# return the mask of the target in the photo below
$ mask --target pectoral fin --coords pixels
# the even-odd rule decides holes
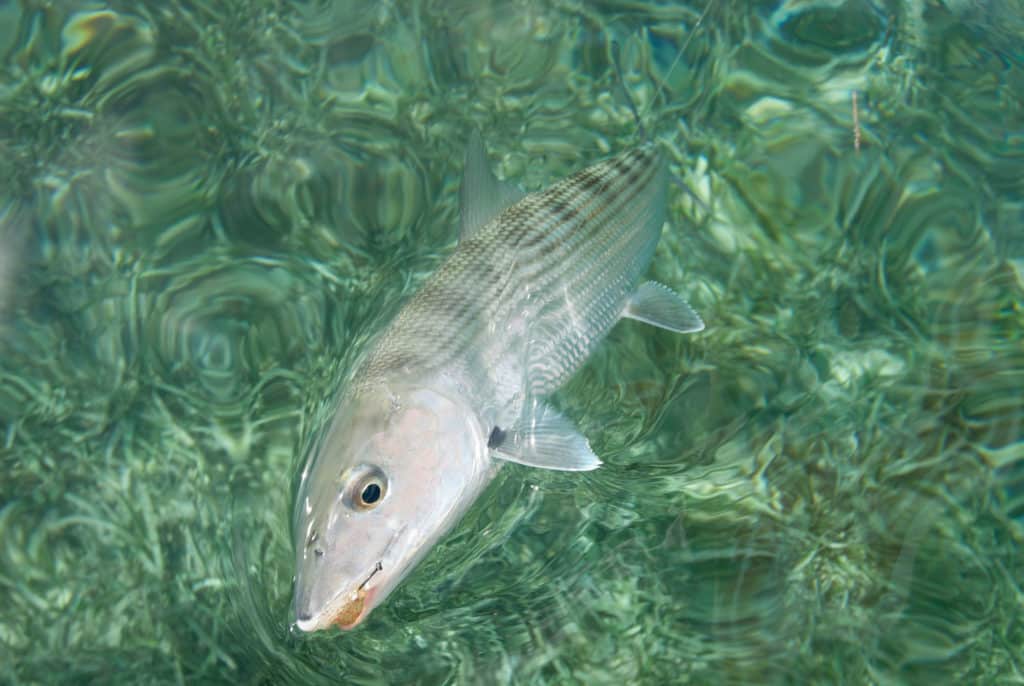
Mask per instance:
[[[485,225],[502,211],[526,195],[512,183],[498,180],[490,169],[483,141],[478,131],[474,131],[471,135],[467,149],[463,176],[460,188],[461,221],[460,240],[464,240]]]
[[[489,445],[495,458],[539,468],[563,471],[590,471],[603,464],[590,448],[588,440],[564,417],[549,407],[540,405],[537,414],[522,426],[505,431],[496,428],[491,434]]]
[[[692,333],[702,331],[705,327],[704,322],[693,308],[677,294],[666,286],[652,281],[648,281],[640,285],[627,303],[622,316],[644,322],[657,327],[680,333]]]

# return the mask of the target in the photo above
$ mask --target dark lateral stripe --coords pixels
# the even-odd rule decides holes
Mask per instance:
[[[593,341],[614,324],[624,297],[634,278],[642,269],[656,238],[637,232],[620,231],[605,237],[612,239],[593,255],[574,260],[577,269],[569,270],[558,279],[558,288],[538,289],[547,297],[538,306],[543,313],[543,320],[534,323],[551,332],[544,338],[543,348],[531,357],[529,376],[532,390],[537,393],[548,393],[568,374],[574,370],[593,346]],[[650,217],[644,206],[632,205],[634,211],[622,218],[639,226],[650,227]],[[572,293],[568,300],[564,293]]]
[[[565,198],[567,202],[576,202],[579,197],[583,199],[576,212],[583,215],[587,209],[610,193],[631,167],[635,167],[646,155],[638,155],[636,150],[618,157],[598,163],[556,184],[535,198],[531,204],[524,208],[524,212],[515,217],[508,217],[516,223],[509,230],[509,243],[522,246],[528,235],[530,244],[535,245],[565,226],[566,220],[555,221],[549,204],[552,197]]]
[[[632,205],[627,205],[635,210],[629,214],[616,213],[616,220],[627,225],[635,226],[636,230],[609,232],[601,236],[602,240],[586,245],[586,251],[574,257],[572,269],[563,269],[556,275],[550,275],[553,280],[573,295],[571,306],[589,320],[592,316],[591,309],[597,302],[605,298],[607,289],[615,287],[612,281],[620,274],[625,272],[638,255],[647,239],[638,232],[642,228],[646,228],[646,222],[642,221],[643,208]],[[570,306],[560,289],[541,289],[551,302],[559,302],[558,310],[564,310]],[[545,305],[550,307],[550,302]]]
[[[508,273],[490,259],[491,255],[478,244],[471,253],[455,253],[423,287],[400,313],[395,323],[396,329],[402,332],[401,336],[411,340],[391,340],[384,346],[391,349],[393,361],[386,364],[387,368],[394,368],[413,351],[426,345],[434,350],[429,363],[440,367],[465,352],[474,342],[482,329],[490,319]]]
[[[437,282],[430,304],[447,323],[443,345],[450,355],[459,354],[472,342],[477,331],[489,321],[488,313],[496,306],[495,302],[502,288],[506,274],[497,267],[484,250],[479,250],[468,256],[467,264],[449,271],[446,278]]]
[[[629,233],[638,229],[630,226],[618,226],[617,217],[642,193],[650,191],[649,186],[658,170],[658,164],[638,164],[623,177],[619,177],[616,191],[589,199],[578,214],[583,216],[574,226],[562,227],[562,231],[552,232],[556,237],[544,245],[544,250],[522,250],[519,256],[523,276],[535,271],[545,271],[554,266],[566,266],[565,261],[571,252],[589,247],[597,250],[607,238],[601,236],[608,231]]]
[[[565,318],[567,326],[571,317],[567,308],[571,307],[589,320],[597,303],[608,297],[608,289],[621,288],[617,274],[636,270],[636,264],[642,257],[645,242],[652,239],[642,234],[649,224],[649,217],[644,217],[650,210],[648,203],[636,203],[636,195],[642,192],[651,192],[650,180],[642,184],[635,183],[645,171],[635,171],[632,180],[624,186],[630,191],[620,193],[604,206],[600,223],[606,225],[604,231],[596,231],[565,259],[541,261],[524,260],[514,280],[532,293],[531,312],[545,311],[545,317]],[[523,302],[512,301],[505,304],[498,316],[507,316],[522,310]],[[566,289],[575,295],[571,304],[565,298]],[[655,164],[652,168],[656,174],[658,169]]]
[[[623,217],[623,211],[634,204],[636,195],[642,187],[632,187],[629,192],[620,193],[613,205],[605,206],[601,218],[593,222],[595,229],[583,236],[583,240],[574,241],[572,246],[560,245],[542,259],[536,260],[523,259],[516,280],[534,284],[536,290],[543,292],[551,283],[567,283],[566,273],[576,272],[587,267],[589,263],[605,261],[615,256],[602,254],[608,249],[608,244],[618,236],[634,236],[641,227],[633,226],[636,222],[630,217]]]
[[[617,159],[599,165],[615,167],[615,172],[591,168],[586,172],[593,172],[591,178],[600,180],[600,190],[596,192],[582,192],[575,176],[550,190],[574,198],[581,198],[576,205],[570,205],[568,212],[556,213],[543,203],[526,217],[520,220],[521,225],[509,233],[512,240],[522,236],[518,243],[521,259],[527,263],[543,250],[544,256],[550,260],[553,251],[573,245],[587,239],[589,235],[602,228],[607,218],[615,215],[610,210],[620,207],[623,193],[631,199],[647,185],[659,167],[646,155],[630,155],[629,162]],[[549,201],[544,196],[539,201]],[[591,231],[580,231],[587,228]]]
[[[636,206],[636,196],[651,191],[650,185],[657,170],[656,166],[641,166],[636,167],[628,175],[621,191],[608,203],[602,207],[600,213],[591,220],[595,230],[590,232],[589,241],[580,247],[579,261],[585,263],[609,248],[607,244],[621,237],[633,237],[643,226],[637,226],[634,216],[623,216],[628,210],[634,215],[642,212],[645,208]],[[585,265],[578,264],[577,269]],[[596,259],[598,263],[604,260]]]
[[[602,186],[602,192],[589,195],[580,193],[573,183],[567,186],[575,195],[584,197],[584,201],[578,209],[578,214],[583,216],[585,220],[593,221],[601,216],[601,209],[605,209],[615,200],[615,196],[621,193],[626,193],[646,186],[647,180],[641,183],[637,180],[646,172],[654,172],[657,168],[641,159],[634,159],[632,155],[628,160],[616,159],[611,161],[611,165],[617,172],[613,174],[607,174]],[[558,236],[558,232],[548,231],[552,237]],[[590,211],[596,204],[599,210]]]
[[[393,322],[393,335],[383,343],[372,365],[377,372],[396,368],[412,358],[432,367],[446,365],[484,342],[489,325],[529,312],[545,311],[545,322],[559,322],[569,306],[578,307],[585,318],[594,316],[594,307],[605,308],[609,290],[621,288],[621,276],[631,271],[643,252],[649,204],[637,199],[644,194],[654,197],[651,185],[661,166],[660,156],[652,148],[641,148],[591,166],[510,208],[500,218],[491,240],[463,242]],[[565,354],[558,341],[577,335],[567,319],[566,326],[541,338],[551,338],[544,346]],[[569,287],[578,297],[567,303],[564,292]]]

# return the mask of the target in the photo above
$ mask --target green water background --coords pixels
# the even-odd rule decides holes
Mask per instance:
[[[1023,682],[1024,354],[1024,6],[1021,2],[717,1],[696,30],[704,2],[350,2],[257,0],[0,3],[0,683],[930,684]],[[290,511],[303,446],[352,351],[454,246],[462,152],[471,128],[482,130],[498,173],[535,188],[638,141],[624,86],[673,157],[670,220],[651,275],[685,294],[709,324],[705,333],[683,338],[634,323],[622,324],[557,398],[607,464],[595,473],[566,475],[509,467],[457,528],[359,630],[304,636],[290,631]],[[612,40],[621,44],[624,84],[611,67]]]

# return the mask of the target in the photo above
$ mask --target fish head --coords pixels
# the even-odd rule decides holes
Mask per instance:
[[[296,626],[302,631],[314,631],[334,625],[348,630],[362,622],[468,508],[493,472],[487,453],[487,437],[475,414],[454,394],[424,386],[384,384],[343,399],[324,437],[314,448],[301,477],[294,519],[297,565],[294,605]]]

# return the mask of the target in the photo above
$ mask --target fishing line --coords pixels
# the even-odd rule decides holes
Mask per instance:
[[[645,116],[649,113],[650,109],[658,99],[665,89],[665,85],[680,61],[687,48],[714,4],[714,0],[710,0],[696,21],[679,51],[670,65],[664,76],[660,81],[658,87],[643,114]]]
[[[653,98],[649,102],[643,114],[639,112],[632,95],[627,85],[621,66],[621,45],[615,38],[610,41],[610,48],[613,67],[615,71],[617,80],[632,114],[641,140],[649,140],[643,120],[665,89],[665,84],[678,64],[694,35],[700,27],[714,2],[714,0],[710,0],[694,24],[686,39],[670,65],[664,77],[659,82]]]

